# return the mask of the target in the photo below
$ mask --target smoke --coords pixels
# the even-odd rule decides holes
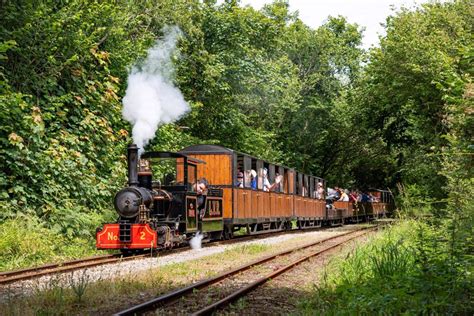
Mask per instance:
[[[200,232],[196,232],[198,233],[189,241],[190,245],[193,250],[197,250],[201,249],[202,245],[202,242],[203,236]]]
[[[147,58],[139,65],[135,65],[131,70],[128,77],[128,84],[123,102],[123,117],[133,125],[132,134],[133,142],[140,148],[139,153],[143,152],[144,148],[155,135],[157,128],[162,124],[173,122],[178,119],[187,112],[190,108],[179,89],[172,84],[173,66],[171,58],[176,48],[176,43],[181,33],[178,27],[168,27],[164,29],[165,37],[157,42],[148,52]]]

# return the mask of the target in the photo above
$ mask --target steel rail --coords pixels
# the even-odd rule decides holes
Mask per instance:
[[[342,237],[362,231],[370,229],[374,229],[378,227],[371,226],[341,234],[288,250],[283,251],[276,254],[270,255],[233,269],[222,273],[216,276],[173,291],[148,301],[118,312],[114,315],[119,316],[141,314],[155,309],[161,306],[168,304],[189,294],[194,292],[194,290],[198,290],[209,286],[220,281],[258,265],[265,263],[278,257],[311,247]]]
[[[84,259],[79,259],[62,263],[50,264],[29,269],[22,269],[13,271],[5,272],[0,275],[0,285],[20,281],[51,274],[60,273],[77,270],[79,269],[97,266],[104,264],[142,258],[149,255],[145,254],[127,257],[123,257],[119,254],[115,254],[113,255],[106,255],[86,258]]]
[[[29,272],[32,272],[44,269],[48,269],[69,264],[74,262],[78,262],[86,260],[96,260],[105,258],[109,258],[115,256],[112,254],[110,255],[104,255],[91,257],[82,259],[78,259],[61,263],[52,263],[39,266],[30,268],[26,268],[20,269],[1,272],[0,273],[0,278],[3,277],[8,277]]]
[[[225,307],[236,300],[244,296],[261,285],[274,278],[282,274],[309,259],[320,255],[328,251],[338,247],[352,240],[364,235],[369,232],[365,232],[364,234],[358,235],[348,239],[335,245],[330,246],[324,249],[314,252],[283,267],[255,281],[233,293],[218,301],[192,314],[193,316],[206,315],[210,315],[214,312]]]

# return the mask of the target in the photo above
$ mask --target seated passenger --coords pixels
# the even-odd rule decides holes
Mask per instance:
[[[327,192],[328,192],[326,200],[330,200],[331,201],[339,199],[337,197],[337,191],[335,189],[329,188],[328,187]]]
[[[250,186],[252,190],[256,190],[257,188],[257,174],[255,170],[251,169],[250,172],[250,177],[251,181],[250,182]]]
[[[272,184],[271,185],[268,179],[268,172],[266,168],[264,168],[263,171],[263,191],[267,192],[274,191],[275,189],[280,183],[281,182],[283,177],[281,176],[277,173],[276,175],[275,182]]]
[[[354,203],[355,202],[359,201],[358,200],[358,196],[356,191],[352,191],[351,193],[350,191],[349,197],[349,201]]]
[[[261,176],[263,181],[262,182],[262,190],[266,192],[268,192],[270,189],[271,185],[268,179],[268,170],[265,168],[261,169],[260,170],[260,176]]]
[[[282,192],[281,185],[283,182],[283,175],[281,175],[278,173],[276,173],[274,187],[274,191],[278,192]]]
[[[338,201],[347,202],[349,202],[349,197],[348,192],[350,192],[346,189],[347,190],[341,190],[341,195]]]
[[[365,194],[367,193],[362,193],[360,196],[360,202],[365,203],[370,202],[370,198],[369,195]]]
[[[315,198],[321,200],[325,198],[324,190],[323,185],[321,182],[318,182],[317,187],[315,191]]]
[[[237,175],[237,180],[235,184],[235,186],[239,188],[243,188],[244,186],[244,176],[243,172],[239,171]]]
[[[208,192],[208,188],[209,184],[206,178],[200,178],[194,186],[195,190],[197,194],[197,207],[201,220],[204,216],[205,212],[205,196],[206,196]]]

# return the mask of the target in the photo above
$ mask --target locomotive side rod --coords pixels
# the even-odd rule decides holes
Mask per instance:
[[[222,273],[216,276],[176,290],[140,304],[114,314],[118,316],[131,315],[139,315],[156,309],[171,303],[187,295],[192,293],[196,290],[202,289],[244,271],[272,260],[278,257],[290,254],[294,252],[308,248],[342,237],[362,231],[375,229],[378,227],[367,227],[356,230],[334,236],[288,250],[280,252],[276,254],[267,256],[261,259],[258,259],[250,263]],[[359,235],[353,238],[359,237]],[[339,244],[333,247],[339,246]]]

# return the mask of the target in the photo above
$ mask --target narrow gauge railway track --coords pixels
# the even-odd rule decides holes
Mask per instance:
[[[150,253],[144,253],[125,257],[121,254],[114,254],[91,257],[58,263],[53,263],[31,268],[20,269],[11,271],[0,272],[0,285],[8,284],[20,281],[36,278],[42,276],[73,271],[86,268],[89,268],[101,265],[115,263],[123,261],[134,260],[152,256]],[[304,231],[294,229],[294,230],[275,232],[262,233],[254,235],[247,235],[237,236],[230,240],[211,242],[203,244],[203,247],[222,244],[230,244],[250,240],[264,238],[270,236],[275,236],[286,233],[291,233],[296,234],[304,232]],[[187,246],[166,250],[160,251],[160,254],[167,254],[181,252],[189,249],[191,247]]]
[[[59,273],[72,271],[85,268],[88,268],[100,265],[122,261],[137,259],[149,256],[149,254],[142,254],[128,257],[124,257],[120,254],[112,254],[110,255],[97,256],[60,263],[54,263],[36,267],[4,272],[0,273],[0,285],[7,284],[20,281],[34,278],[46,275]]]
[[[226,271],[214,277],[193,284],[158,297],[114,314],[119,316],[128,315],[137,315],[149,312],[154,312],[165,313],[169,311],[164,308],[168,307],[171,308],[171,313],[178,311],[182,314],[207,315],[225,307],[236,300],[250,292],[259,286],[294,267],[299,264],[309,259],[320,255],[330,250],[340,246],[371,231],[378,229],[380,226],[367,227],[314,242],[259,259],[234,269]],[[245,276],[239,280],[239,276],[243,276],[244,272],[250,272],[250,279],[261,274],[261,270],[265,270],[264,263],[268,266],[265,268],[273,271],[265,276],[260,276],[255,280],[248,282]],[[210,286],[221,284],[230,280],[231,285],[226,287],[225,285],[219,288],[213,288]],[[324,243],[329,245],[322,249],[312,250],[310,249],[316,246],[323,246]],[[290,264],[282,265],[281,259],[288,260],[294,259]],[[293,257],[299,252],[309,252],[300,256],[295,260]],[[344,238],[344,240],[334,243],[334,239]],[[201,292],[206,290],[210,297],[206,297],[206,295]],[[201,305],[207,303],[206,307],[201,306],[196,309],[196,305]],[[207,304],[212,300],[216,303]],[[246,284],[242,287],[238,285]],[[180,305],[174,307],[173,304]],[[277,271],[274,267],[278,267]]]

